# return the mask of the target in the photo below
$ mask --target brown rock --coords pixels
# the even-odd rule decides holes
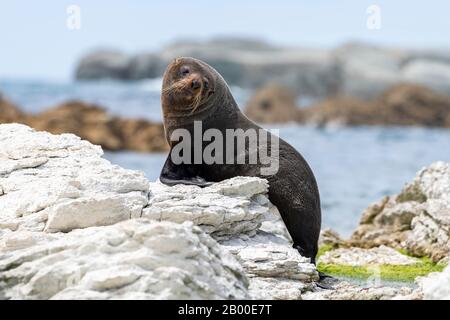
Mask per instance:
[[[163,125],[159,123],[154,123],[144,120],[124,119],[110,115],[101,107],[77,101],[71,101],[34,116],[28,117],[27,124],[39,130],[44,130],[56,134],[68,132],[73,133],[95,144],[100,144],[105,150],[124,150],[147,151],[165,151],[168,147],[165,142]]]
[[[248,103],[245,110],[245,114],[252,120],[259,123],[282,123],[299,120],[301,111],[297,108],[296,103],[295,96],[287,89],[278,85],[272,84],[258,89]]]
[[[392,125],[405,125],[437,127],[450,127],[450,98],[439,94],[431,90],[421,86],[408,84],[394,86],[394,87],[388,90],[375,101],[375,110],[378,114],[379,120],[381,124]]]
[[[54,134],[69,133],[75,134],[95,144],[100,145],[108,150],[116,150],[123,149],[124,145],[120,133],[120,128],[117,128],[116,119],[107,114],[105,110],[95,105],[91,105],[76,101],[71,101],[47,110],[37,115],[27,117],[27,124],[36,129],[50,132]]]
[[[0,123],[20,122],[24,115],[23,114],[19,109],[19,108],[14,105],[8,101],[0,95]]]
[[[136,151],[149,152],[153,151],[158,152],[167,150],[168,146],[165,140],[163,124],[144,120],[124,119],[110,115],[107,111],[97,105],[89,104],[78,101],[70,101],[35,115],[27,115],[22,113],[19,109],[0,97],[0,123],[17,122],[26,124],[36,129],[50,132],[54,134],[69,133],[75,134],[92,143],[100,145],[106,150],[132,150]]]
[[[320,125],[331,124],[350,125],[372,125],[407,126],[450,127],[450,98],[446,96],[438,94],[431,90],[417,85],[405,84],[401,84],[393,87],[377,98],[370,101],[364,101],[351,97],[336,97],[330,98],[304,110],[304,121],[314,123]]]
[[[121,133],[124,143],[124,149],[146,152],[156,151],[155,152],[168,150],[168,145],[165,139],[165,135],[163,125],[159,123],[154,123],[144,120],[122,119],[117,119],[117,126],[121,129]]]
[[[370,111],[366,102],[353,97],[343,96],[338,96],[336,97],[330,98],[320,102],[308,108],[304,109],[303,115],[303,121],[316,124],[321,126],[327,124],[345,125],[346,126],[362,124],[371,120],[369,115]]]

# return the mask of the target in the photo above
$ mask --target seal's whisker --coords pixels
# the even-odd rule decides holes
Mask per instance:
[[[199,91],[194,98],[193,102],[191,106],[192,110],[191,109],[191,114],[196,111],[196,110],[199,106],[201,104],[203,89],[204,85],[202,81],[200,85],[200,89]]]
[[[162,90],[163,93],[168,93],[174,89],[179,86],[178,82],[175,83],[167,87]]]
[[[184,81],[179,81],[174,83],[168,87],[164,88],[162,91],[163,94],[171,93],[172,91],[174,92],[178,92],[185,88],[187,85],[188,84]]]

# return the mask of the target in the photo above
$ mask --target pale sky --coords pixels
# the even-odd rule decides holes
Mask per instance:
[[[226,0],[220,4],[216,1],[151,1],[133,0],[121,1],[93,0],[51,1],[0,0],[0,78],[67,79],[72,78],[75,63],[80,56],[92,49],[100,47],[115,48],[131,53],[147,50],[155,50],[179,38],[205,39],[215,36],[251,36],[282,45],[316,47],[332,47],[347,41],[362,41],[393,46],[424,48],[450,49],[450,3],[442,0],[413,1],[399,0],[372,1],[360,0],[270,1],[252,0],[248,1]],[[71,32],[66,26],[67,15],[66,10],[71,3],[81,7],[81,30]],[[366,26],[367,15],[366,8],[374,3],[381,8],[381,30],[368,30]]]

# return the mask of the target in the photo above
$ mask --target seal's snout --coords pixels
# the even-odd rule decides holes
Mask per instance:
[[[199,77],[194,77],[191,81],[191,87],[194,91],[195,90],[203,88],[209,92],[213,92],[213,90],[209,90],[210,88],[209,82],[207,78],[205,76],[203,79]]]
[[[201,88],[201,80],[194,78],[191,82],[191,88],[195,90]]]

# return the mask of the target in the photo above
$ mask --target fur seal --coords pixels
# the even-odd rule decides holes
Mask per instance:
[[[297,249],[301,255],[309,257],[314,264],[318,248],[318,241],[321,225],[321,213],[319,191],[312,171],[303,157],[289,144],[261,128],[241,113],[225,81],[219,73],[205,62],[192,58],[183,57],[176,59],[168,65],[163,77],[161,100],[166,138],[173,152],[182,139],[172,141],[172,134],[179,128],[191,133],[195,131],[195,122],[202,122],[202,133],[211,128],[223,134],[229,129],[260,130],[266,133],[270,140],[279,139],[278,152],[278,171],[268,175],[261,175],[262,163],[248,164],[230,164],[224,161],[209,164],[204,160],[183,163],[175,162],[171,151],[160,173],[160,181],[166,185],[189,184],[204,187],[211,183],[238,176],[258,176],[269,180],[269,199],[277,207],[286,226],[293,240],[293,247]],[[248,157],[254,152],[245,146],[243,151],[235,146],[233,157],[243,153]],[[259,140],[255,151],[260,151],[262,145]],[[200,150],[205,150],[206,144],[203,140]],[[224,155],[224,150],[215,151]],[[185,155],[191,159],[196,155]],[[268,148],[272,152],[274,148]]]

